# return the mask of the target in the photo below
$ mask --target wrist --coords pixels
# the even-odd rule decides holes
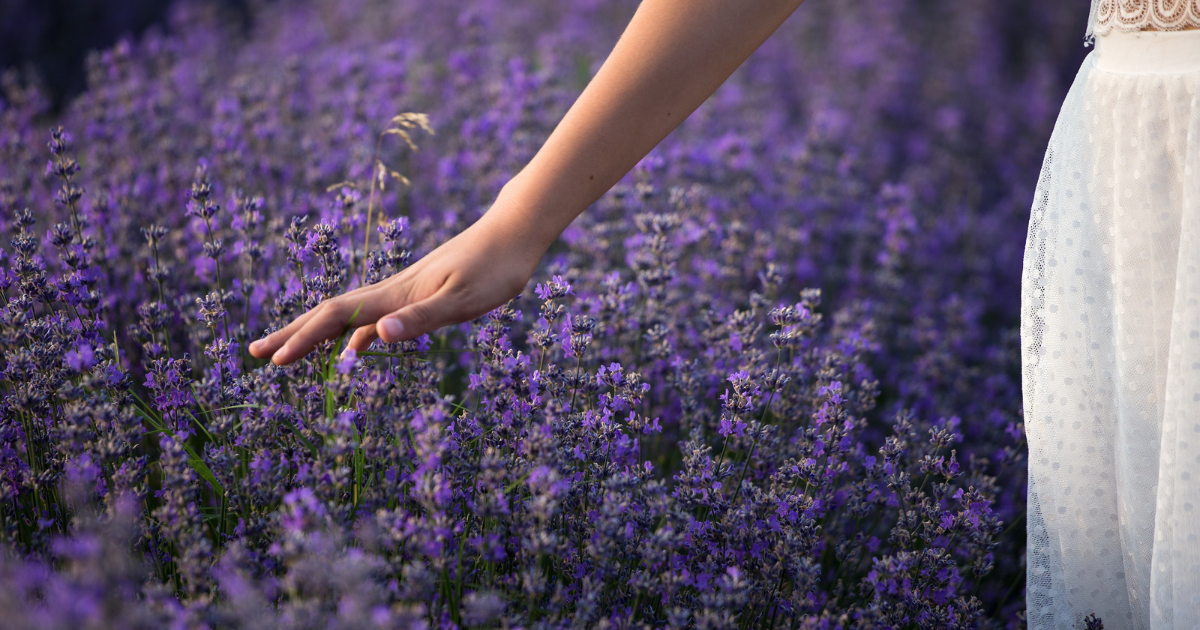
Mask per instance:
[[[572,210],[570,201],[559,199],[535,186],[522,170],[502,188],[495,202],[484,217],[490,217],[493,226],[506,232],[510,237],[537,251],[539,256],[545,252],[579,213]]]

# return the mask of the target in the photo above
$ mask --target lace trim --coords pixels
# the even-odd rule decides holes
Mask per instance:
[[[1200,0],[1093,0],[1092,12],[1089,28],[1088,36],[1101,36],[1111,32],[1133,32],[1146,30],[1173,31],[1200,27]]]

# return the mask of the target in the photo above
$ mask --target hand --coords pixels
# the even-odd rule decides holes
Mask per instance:
[[[413,339],[442,327],[473,319],[505,303],[524,289],[550,243],[523,216],[518,205],[506,200],[503,192],[499,201],[477,222],[404,270],[387,279],[327,300],[297,318],[284,328],[249,345],[250,354],[259,358],[269,357],[277,365],[287,365],[307,355],[318,343],[338,337],[352,321],[356,328],[347,347],[364,352],[376,337],[391,342]]]
[[[320,342],[339,336],[349,323],[359,325],[348,346],[361,352],[378,336],[389,342],[411,339],[443,326],[469,320],[503,304],[522,290],[548,246],[574,218],[608,190],[700,104],[795,10],[802,0],[774,0],[752,4],[730,1],[697,4],[688,0],[645,0],[608,58],[537,154],[505,187],[496,203],[478,222],[402,272],[386,280],[326,301],[282,329],[250,345],[251,355],[284,365],[302,358]]]

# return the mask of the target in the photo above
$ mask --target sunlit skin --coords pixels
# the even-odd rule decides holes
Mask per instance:
[[[416,338],[441,327],[473,319],[505,303],[524,289],[548,247],[578,215],[605,193],[716,90],[798,7],[802,0],[644,0],[606,61],[530,163],[504,186],[493,206],[474,224],[403,271],[384,280],[328,300],[296,318],[284,328],[250,345],[250,354],[284,366],[305,356],[321,342],[341,335],[352,319],[356,328],[347,346],[362,352],[378,337],[389,343]]]

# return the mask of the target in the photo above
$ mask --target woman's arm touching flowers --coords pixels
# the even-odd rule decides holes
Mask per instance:
[[[478,317],[509,300],[523,289],[548,245],[535,239],[524,226],[511,219],[508,213],[501,210],[506,203],[503,197],[477,222],[401,272],[381,281],[324,301],[283,328],[252,344],[249,351],[257,357],[269,357],[278,365],[290,364],[308,354],[321,342],[341,335],[349,324],[357,327],[347,347],[363,352],[377,337],[389,342],[413,339],[438,328]]]
[[[349,347],[363,351],[377,336],[388,342],[411,339],[445,326],[475,318],[506,302],[522,290],[548,247],[582,211],[598,199],[717,89],[799,5],[802,0],[763,0],[749,3],[737,0],[648,0],[642,3],[605,63],[526,168],[507,184],[492,209],[477,223],[398,275],[328,300],[292,321],[288,326],[250,345],[251,354],[283,366],[302,358],[321,342],[341,335],[347,325],[358,326]]]

